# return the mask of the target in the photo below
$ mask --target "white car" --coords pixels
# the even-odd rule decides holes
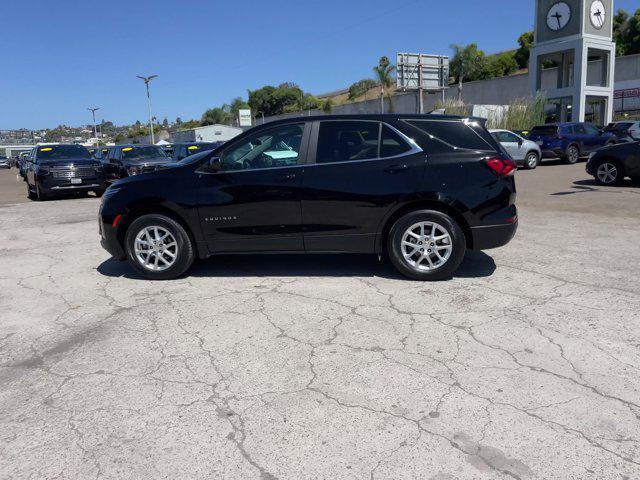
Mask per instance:
[[[517,164],[527,169],[534,169],[540,164],[541,158],[541,150],[538,144],[530,140],[528,140],[513,132],[506,130],[489,130],[493,137],[498,141]]]
[[[604,130],[615,135],[617,138],[618,142],[627,142],[640,140],[640,121],[632,121],[620,121],[609,124]]]

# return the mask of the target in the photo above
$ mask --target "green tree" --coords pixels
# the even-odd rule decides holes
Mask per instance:
[[[330,96],[322,102],[321,108],[323,112],[329,114],[332,112],[333,106],[333,100]]]
[[[366,95],[367,92],[378,84],[375,80],[369,78],[358,81],[352,84],[349,88],[348,100],[352,101],[361,96]]]
[[[392,75],[395,70],[395,66],[391,65],[389,58],[385,56],[382,56],[379,61],[379,64],[373,68],[376,77],[381,88],[380,96],[384,98],[385,92],[391,105],[391,99],[388,93],[388,89],[392,86],[393,81],[393,77]]]
[[[181,126],[183,122],[182,121],[181,117],[177,117],[175,121],[175,125],[179,127]]]
[[[628,50],[627,40],[629,31],[629,15],[624,9],[619,9],[616,13],[613,19],[613,41],[616,42],[616,55],[621,56],[626,55],[626,51]]]
[[[450,46],[454,50],[454,55],[450,62],[450,72],[458,84],[458,101],[462,101],[463,83],[466,80],[471,80],[476,77],[483,65],[484,52],[478,49],[477,44],[473,43],[466,46],[454,45]]]
[[[518,70],[518,65],[513,52],[505,52],[505,53],[482,57],[482,63],[473,79],[477,79],[481,80],[488,79],[510,75],[511,74]]]
[[[263,115],[268,116],[279,115],[283,113],[288,109],[294,108],[295,112],[295,106],[300,104],[301,100],[304,95],[303,91],[294,83],[287,82],[276,87],[272,86],[265,86],[259,89],[248,92],[248,103],[255,115]]]
[[[216,107],[207,110],[202,116],[201,121],[202,126],[218,124],[231,124],[231,115],[224,108]]]
[[[528,68],[529,61],[530,55],[530,51],[533,46],[534,42],[534,31],[529,31],[524,33],[518,38],[518,42],[520,46],[516,51],[514,55],[515,60],[517,64],[520,69]]]
[[[628,20],[628,39],[627,41],[628,49],[626,53],[627,55],[631,55],[640,53],[640,8],[635,11],[633,16]]]

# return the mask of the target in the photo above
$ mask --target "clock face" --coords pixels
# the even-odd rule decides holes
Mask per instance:
[[[571,10],[568,4],[564,2],[558,2],[553,5],[550,9],[547,15],[547,26],[552,30],[557,31],[562,29],[568,24],[571,17]]]
[[[601,29],[604,25],[606,18],[606,10],[602,1],[597,0],[592,3],[590,10],[590,19],[593,26],[598,29]]]

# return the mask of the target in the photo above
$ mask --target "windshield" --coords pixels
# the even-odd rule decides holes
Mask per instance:
[[[79,145],[53,145],[47,146],[38,147],[37,154],[38,161],[49,161],[75,159],[91,159],[92,157],[90,152],[86,147]]]
[[[122,149],[122,159],[128,159],[142,161],[153,159],[162,158],[168,158],[167,154],[162,148],[155,146],[135,146],[131,147],[126,147]]]
[[[605,131],[622,131],[629,130],[633,125],[633,123],[628,123],[624,122],[626,123],[619,123],[609,124],[605,129]]]

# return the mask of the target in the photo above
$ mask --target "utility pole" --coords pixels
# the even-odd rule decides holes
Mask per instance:
[[[150,89],[149,85],[151,81],[159,75],[152,75],[147,77],[139,75],[136,77],[144,81],[146,88],[147,97],[148,103],[149,125],[151,144],[155,144],[154,134],[153,129],[153,121],[151,104],[150,95]]]
[[[419,106],[419,114],[423,114],[424,112],[423,87],[423,62],[422,64],[423,56],[419,54],[418,67],[418,84]]]
[[[95,112],[101,108],[99,107],[91,107],[86,109],[92,112],[94,132],[95,143],[96,147],[98,143],[97,130],[96,122],[95,117]]]

